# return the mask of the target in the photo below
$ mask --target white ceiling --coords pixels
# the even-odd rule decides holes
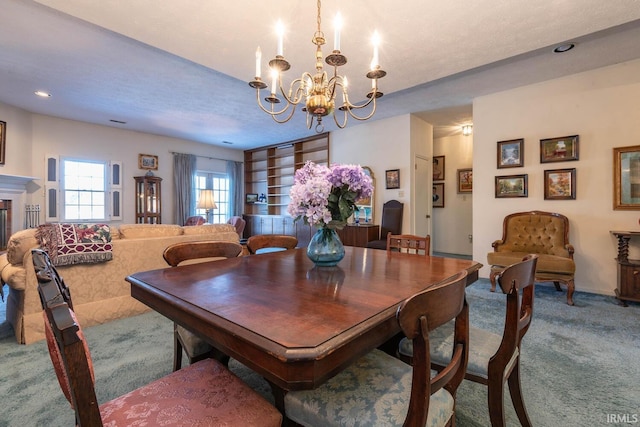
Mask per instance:
[[[263,77],[266,73],[266,62],[275,55],[274,23],[281,18],[287,29],[284,54],[292,65],[289,81],[314,68],[314,47],[310,41],[316,26],[316,2],[295,0],[226,2],[206,0],[159,1],[155,0],[0,0],[0,101],[32,112],[243,149],[295,139],[314,134],[305,127],[303,112],[297,112],[290,124],[276,124],[256,106],[255,91],[246,83],[254,78],[254,51],[259,44],[263,52]],[[633,59],[640,58],[640,0],[454,0],[442,1],[408,0],[402,1],[324,0],[321,26],[326,36],[325,57],[333,46],[333,17],[339,9],[344,21],[341,50],[350,59],[343,72],[349,76],[350,100],[362,100],[371,85],[365,75],[371,58],[370,37],[375,29],[381,34],[380,63],[388,75],[378,83],[382,93],[374,120],[412,112],[435,125],[437,137],[458,133],[460,124],[471,122],[471,102],[474,97]],[[552,47],[570,41],[578,46],[565,54],[553,54]],[[53,97],[44,100],[32,94],[36,89],[51,92]],[[325,120],[325,130],[335,129],[330,120]],[[121,120],[127,124],[115,124],[109,120]]]

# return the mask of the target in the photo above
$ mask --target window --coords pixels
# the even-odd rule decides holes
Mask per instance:
[[[107,162],[71,160],[64,159],[62,163],[62,198],[64,205],[63,214],[64,220],[106,220],[106,207],[107,181],[106,176]]]
[[[199,190],[204,189],[212,189],[214,194],[214,200],[217,207],[210,212],[210,216],[206,221],[213,223],[226,223],[229,217],[229,180],[226,174],[200,171],[196,173],[196,206],[199,195]],[[203,209],[196,209],[196,214],[201,215],[206,218],[206,211]]]

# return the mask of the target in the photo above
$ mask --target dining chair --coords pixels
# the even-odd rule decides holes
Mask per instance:
[[[242,251],[242,246],[236,242],[218,241],[197,241],[195,242],[182,242],[171,245],[164,250],[163,257],[169,266],[176,267],[181,264],[203,262],[216,259],[237,257]],[[187,356],[190,364],[208,358],[216,358],[224,363],[228,363],[229,357],[201,338],[175,322],[174,327],[174,357],[173,370],[175,371],[181,368],[182,362],[183,349]]]
[[[286,250],[293,249],[298,245],[298,240],[295,236],[272,234],[266,234],[264,235],[255,235],[248,238],[246,246],[250,254],[256,254],[278,250]]]
[[[32,253],[43,311],[46,337],[49,352],[60,387],[74,410],[77,426],[158,425],[174,426],[189,425],[212,425],[281,426],[282,416],[278,410],[220,363],[212,359],[203,360],[100,405],[96,397],[94,369],[87,342],[72,308],[71,295],[44,250],[34,249]]]
[[[471,327],[469,332],[470,340],[469,361],[465,378],[472,381],[486,385],[488,389],[488,408],[492,427],[505,427],[504,406],[504,384],[508,382],[511,399],[521,425],[527,427],[532,425],[527,413],[523,399],[520,381],[520,367],[521,343],[531,323],[533,313],[534,293],[534,278],[538,256],[531,253],[520,262],[507,267],[497,275],[497,280],[502,290],[506,295],[506,310],[503,334],[499,335],[482,329]],[[434,333],[432,338],[431,357],[432,367],[437,370],[443,370],[451,355],[448,348],[453,338],[450,325],[445,325]],[[400,344],[399,351],[400,359],[410,362],[414,353],[409,340],[403,339]]]
[[[430,254],[430,236],[422,237],[408,234],[396,235],[389,233],[387,235],[387,252],[396,252],[414,254],[421,254],[427,256]]]
[[[383,204],[382,215],[379,239],[368,242],[366,246],[368,248],[379,249],[383,250],[386,249],[387,237],[388,233],[396,235],[402,234],[403,210],[404,204],[396,200],[389,200]]]
[[[463,379],[468,357],[468,308],[465,298],[466,271],[462,271],[444,284],[431,287],[410,297],[399,306],[396,317],[401,329],[412,341],[415,351],[413,367],[379,350],[373,350],[314,390],[289,391],[284,398],[285,414],[287,419],[305,426],[337,426],[354,425],[389,426],[442,426],[455,424],[455,403],[456,391]],[[430,335],[434,329],[455,318],[455,336],[449,352],[453,355],[447,364],[447,369],[432,377],[430,365]]]

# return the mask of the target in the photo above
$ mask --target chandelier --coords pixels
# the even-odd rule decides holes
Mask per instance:
[[[316,121],[315,131],[319,133],[325,130],[322,121],[325,116],[332,115],[338,128],[345,128],[349,116],[362,121],[369,119],[376,113],[376,99],[384,94],[378,90],[377,81],[387,74],[380,67],[378,57],[378,36],[374,34],[373,57],[370,70],[365,76],[371,80],[371,91],[366,94],[367,100],[359,104],[350,103],[347,90],[347,77],[338,74],[338,67],[347,64],[347,58],[340,52],[340,15],[337,16],[334,38],[334,50],[324,61],[334,69],[331,79],[323,68],[323,58],[322,47],[326,40],[321,28],[321,1],[317,0],[317,28],[311,41],[316,47],[315,60],[316,58],[315,73],[306,72],[299,78],[291,82],[287,93],[283,87],[282,74],[290,69],[290,65],[283,55],[283,29],[279,24],[277,54],[269,63],[271,74],[271,85],[270,94],[263,99],[268,103],[266,107],[262,104],[260,92],[268,86],[261,78],[261,51],[259,46],[256,52],[256,77],[248,84],[256,90],[257,103],[262,110],[270,115],[278,123],[286,123],[291,119],[298,105],[303,102],[302,111],[306,112],[306,122],[309,130]],[[337,98],[342,100],[337,110],[343,113],[340,120],[335,107]],[[357,115],[356,111],[365,109],[362,115]],[[283,106],[279,106],[281,99],[285,102]]]

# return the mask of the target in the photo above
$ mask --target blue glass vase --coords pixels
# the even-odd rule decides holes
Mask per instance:
[[[345,257],[345,249],[339,237],[334,229],[325,228],[323,227],[318,229],[312,238],[307,249],[307,255],[315,265],[322,267],[327,266],[335,266]]]

